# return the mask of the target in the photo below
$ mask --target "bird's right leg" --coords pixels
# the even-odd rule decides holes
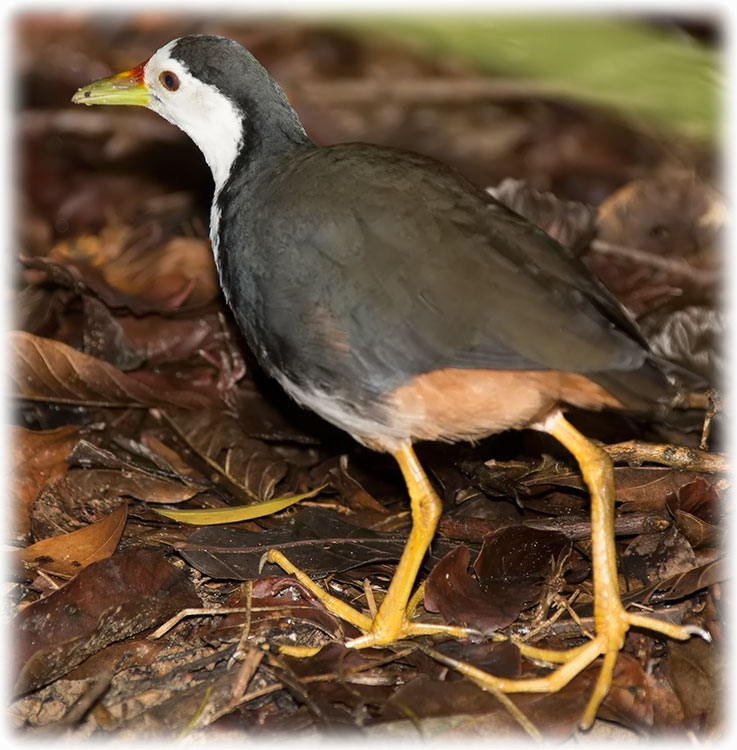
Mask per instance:
[[[279,550],[270,550],[265,559],[277,564],[288,573],[294,574],[302,584],[312,592],[331,613],[349,622],[364,631],[364,635],[349,641],[346,645],[355,648],[387,645],[410,637],[422,635],[445,634],[456,637],[466,637],[476,632],[461,627],[439,624],[422,623],[411,620],[414,600],[411,595],[423,559],[433,537],[442,511],[442,504],[416,456],[411,444],[406,443],[392,454],[398,463],[410,495],[412,519],[411,531],[386,595],[373,619],[327,592],[296,567]]]

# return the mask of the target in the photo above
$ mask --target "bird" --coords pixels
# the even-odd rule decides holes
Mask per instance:
[[[363,633],[345,644],[354,648],[383,646],[421,635],[468,636],[467,628],[411,620],[413,594],[421,564],[436,531],[443,506],[414,451],[416,441],[472,441],[510,429],[534,429],[555,437],[575,458],[590,493],[594,595],[594,634],[584,645],[563,651],[520,645],[523,655],[554,667],[542,677],[503,679],[460,661],[452,665],[483,688],[496,693],[554,693],[601,656],[601,666],[579,726],[589,728],[611,686],[615,662],[630,626],[680,640],[707,633],[696,627],[668,622],[624,607],[619,594],[614,539],[614,471],[609,455],[566,420],[565,408],[638,410],[669,402],[673,391],[664,363],[651,354],[631,315],[573,253],[448,165],[416,153],[361,142],[320,146],[312,143],[283,90],[255,57],[236,41],[221,36],[191,35],[172,40],[136,67],[80,88],[72,98],[76,104],[145,106],[185,132],[201,150],[215,180],[210,216],[210,240],[224,296],[259,365],[298,403],[343,430],[370,449],[391,454],[398,464],[410,498],[412,526],[386,596],[373,618],[327,592],[275,549],[267,557],[306,585],[328,610],[356,626]]]

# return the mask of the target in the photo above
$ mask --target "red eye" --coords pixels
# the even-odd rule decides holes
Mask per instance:
[[[159,79],[161,83],[167,90],[172,91],[176,91],[179,87],[179,80],[176,74],[170,71],[165,71],[160,74]]]

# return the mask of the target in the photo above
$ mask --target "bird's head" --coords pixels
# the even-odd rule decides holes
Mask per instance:
[[[131,69],[92,83],[79,89],[72,98],[73,103],[92,105],[130,105],[147,107],[184,131],[201,149],[213,173],[216,185],[220,187],[224,183],[241,148],[253,140],[254,130],[259,129],[259,144],[284,133],[302,137],[304,132],[298,119],[280,88],[268,73],[247,50],[233,40],[218,36],[196,35],[176,39],[163,46],[148,59]]]

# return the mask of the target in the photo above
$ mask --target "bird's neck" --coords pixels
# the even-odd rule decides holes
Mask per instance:
[[[284,98],[285,107],[276,109],[272,106],[265,114],[257,111],[251,104],[248,117],[239,116],[240,138],[235,146],[230,142],[227,150],[221,147],[214,149],[211,159],[202,144],[198,142],[212,171],[215,184],[210,220],[210,235],[215,262],[222,279],[223,269],[220,248],[221,219],[229,202],[236,200],[248,200],[249,193],[263,175],[277,169],[296,154],[316,147],[306,134],[296,114]],[[228,285],[224,284],[225,293],[228,298]]]
[[[213,176],[216,194],[220,192],[233,173],[234,167],[240,171],[246,170],[252,165],[257,165],[273,156],[292,149],[312,146],[295,112],[289,105],[283,94],[279,91],[280,97],[267,108],[260,109],[257,102],[248,102],[248,107],[242,107],[225,97],[218,97],[213,103],[214,109],[205,120],[200,115],[194,116],[190,122],[179,119],[176,123],[196,144],[202,152]]]

